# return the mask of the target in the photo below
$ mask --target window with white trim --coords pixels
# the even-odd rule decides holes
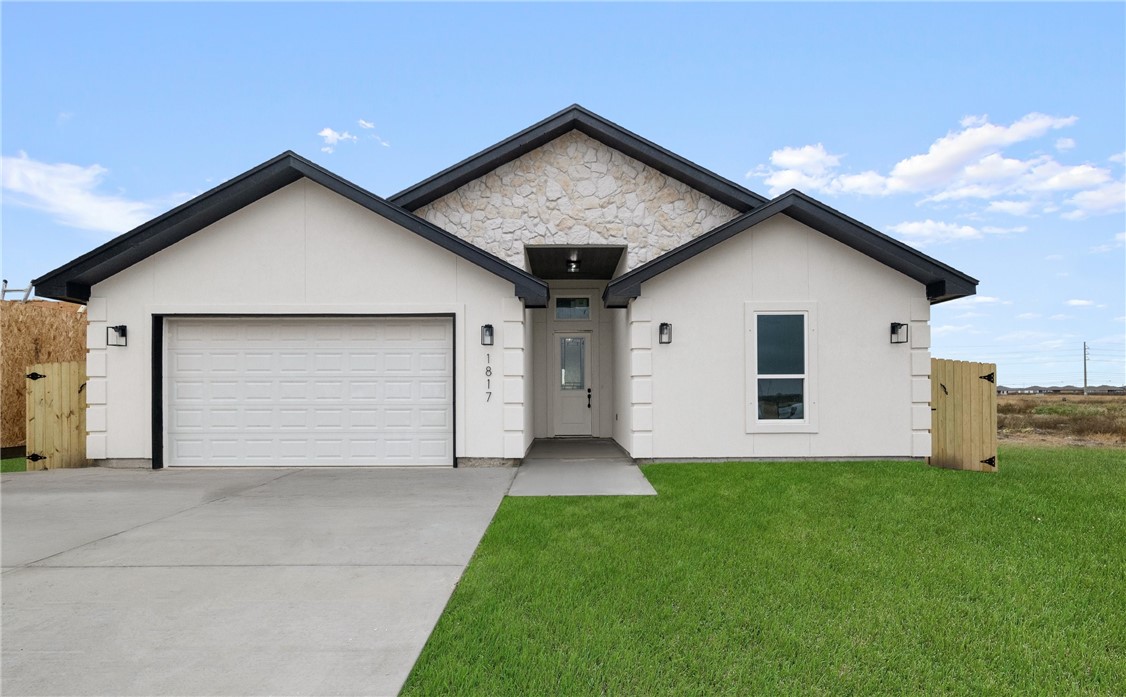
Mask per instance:
[[[807,369],[806,340],[806,313],[792,314],[758,313],[756,317],[755,335],[756,347],[756,399],[757,419],[761,421],[780,420],[805,421]]]
[[[745,302],[745,333],[746,381],[745,385],[746,433],[818,433],[817,323],[815,301],[798,302]]]

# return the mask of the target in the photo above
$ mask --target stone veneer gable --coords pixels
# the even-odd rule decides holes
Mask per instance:
[[[739,212],[680,182],[577,131],[572,131],[471,182],[416,211],[419,216],[518,267],[526,269],[524,245],[595,244],[626,244],[626,270],[639,266],[737,216]]]

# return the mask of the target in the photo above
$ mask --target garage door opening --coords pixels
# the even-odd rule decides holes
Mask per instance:
[[[452,317],[386,316],[368,317],[166,317],[157,333],[161,338],[161,421],[162,464],[156,456],[154,465],[183,466],[451,466],[454,462],[454,349]]]

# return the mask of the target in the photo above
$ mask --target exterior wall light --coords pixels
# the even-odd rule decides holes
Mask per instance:
[[[486,346],[492,346],[494,343],[494,329],[492,324],[486,324],[481,327],[481,345]]]
[[[908,324],[896,322],[892,322],[890,325],[890,343],[895,344],[900,344],[908,342]]]
[[[127,329],[126,325],[107,326],[106,340],[107,346],[127,346]]]
[[[666,322],[659,325],[658,339],[660,344],[672,344],[672,325]]]

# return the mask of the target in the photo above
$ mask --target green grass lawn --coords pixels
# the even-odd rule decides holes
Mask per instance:
[[[7,459],[0,460],[0,472],[4,473],[13,472],[22,472],[26,471],[26,458],[9,458]]]
[[[405,686],[403,694],[547,695],[965,694],[1126,694],[1126,450],[1037,448],[1003,448],[999,474],[957,473],[904,462],[649,465],[643,469],[660,496],[607,498],[506,498]]]

